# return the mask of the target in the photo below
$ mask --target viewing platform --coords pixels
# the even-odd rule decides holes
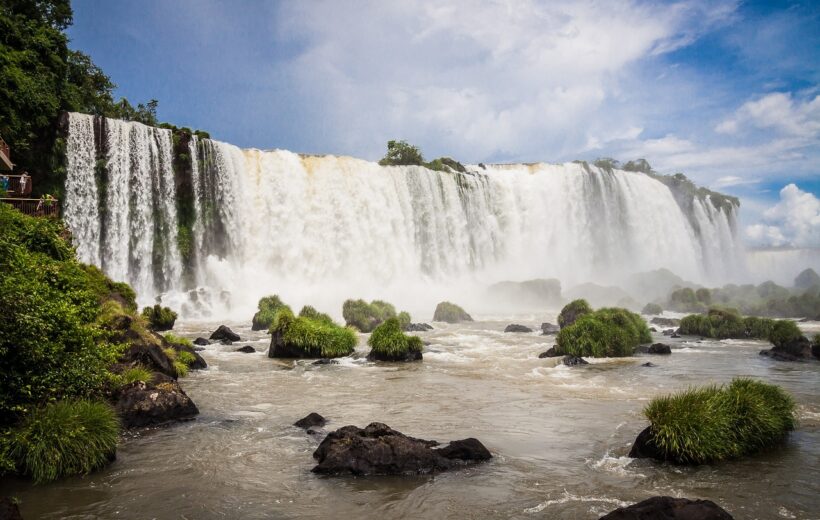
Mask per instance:
[[[59,208],[59,200],[52,198],[50,199],[46,198],[36,199],[24,198],[0,198],[0,202],[6,203],[23,213],[30,216],[37,216],[58,218],[60,213]]]
[[[10,149],[7,143],[0,136],[0,171],[12,171],[14,166],[10,158]]]

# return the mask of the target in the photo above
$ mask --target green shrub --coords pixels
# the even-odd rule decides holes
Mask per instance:
[[[64,476],[85,474],[106,464],[116,449],[119,433],[119,421],[113,409],[105,403],[79,400],[56,402],[35,410],[26,417],[21,424],[11,431],[6,448],[8,455],[22,474],[29,475],[37,482],[48,482]]]
[[[711,308],[707,315],[688,315],[681,320],[680,329],[680,334],[695,335],[718,339],[764,339],[768,337],[776,320],[754,317],[742,318],[736,309]]]
[[[745,455],[773,445],[795,427],[794,403],[791,397],[779,387],[744,378],[736,378],[730,385],[721,387],[710,386],[688,390],[677,394],[654,398],[643,412],[649,421],[653,442],[668,459],[680,464],[701,464],[721,461]]]
[[[305,305],[300,311],[299,316],[302,317],[309,318],[317,320],[324,322],[328,324],[334,324],[333,320],[328,314],[320,312],[313,307]]]
[[[142,312],[142,316],[148,323],[150,329],[156,331],[163,331],[172,329],[177,318],[177,313],[167,307],[163,307],[156,303],[153,307],[145,307]]]
[[[586,300],[582,299],[576,299],[563,307],[558,317],[558,323],[560,328],[563,328],[572,324],[576,320],[582,316],[591,313],[592,309]]]
[[[178,350],[177,353],[176,359],[181,362],[188,366],[192,365],[196,360],[196,356],[192,353],[188,351],[184,350]]]
[[[137,381],[148,382],[153,378],[152,372],[148,369],[142,366],[135,366],[124,371],[120,376],[120,380],[123,385],[129,384]]]
[[[652,342],[651,334],[646,324],[640,316],[625,309],[617,308],[605,308],[581,316],[571,324],[561,329],[556,338],[557,343],[555,349],[558,354],[565,355],[596,357],[620,357],[632,355],[639,344]]]
[[[411,315],[407,311],[402,311],[397,316],[400,326],[401,330],[407,330],[412,321]]]
[[[357,338],[355,331],[351,328],[338,326],[332,322],[303,316],[295,317],[289,307],[283,306],[276,312],[270,331],[275,334],[281,334],[282,341],[292,350],[297,350],[304,353],[306,357],[334,358],[350,355],[355,349]]]
[[[774,323],[767,337],[768,340],[776,347],[783,348],[788,344],[802,337],[802,333],[795,322],[788,320],[779,320]]]
[[[452,323],[457,323],[463,321],[473,321],[472,317],[458,305],[446,301],[438,304],[434,312],[433,321]]]
[[[387,153],[378,163],[383,166],[408,165],[422,165],[424,161],[423,157],[418,147],[409,144],[403,140],[390,140],[387,144]]]
[[[171,333],[167,333],[163,335],[165,340],[169,343],[173,345],[185,347],[193,347],[193,344],[190,339],[175,335]]]
[[[274,316],[277,310],[284,305],[278,295],[272,295],[261,298],[258,303],[258,310],[253,317],[252,324],[252,330],[260,330],[269,329],[273,321]]]
[[[348,326],[352,326],[365,333],[370,332],[381,323],[388,319],[396,316],[396,311],[393,305],[383,301],[375,300],[369,304],[363,300],[360,299],[356,300],[346,300],[343,304],[342,314],[345,321]]]
[[[388,357],[397,358],[404,356],[409,352],[420,352],[423,347],[422,339],[417,336],[407,335],[402,332],[401,324],[398,318],[389,318],[375,329],[368,340],[368,344],[374,352]]]
[[[645,315],[659,315],[663,313],[663,308],[659,305],[655,303],[647,303],[642,310],[641,313]]]

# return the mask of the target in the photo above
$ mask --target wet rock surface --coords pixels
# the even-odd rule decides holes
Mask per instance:
[[[734,520],[730,514],[710,500],[692,500],[684,498],[676,498],[665,496],[657,496],[629,506],[620,508],[605,515],[599,520]]]

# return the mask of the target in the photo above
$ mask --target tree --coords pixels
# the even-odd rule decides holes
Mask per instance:
[[[423,165],[424,161],[423,157],[418,147],[409,144],[403,140],[399,141],[391,140],[387,144],[387,153],[379,162],[380,165],[385,166],[408,165]]]

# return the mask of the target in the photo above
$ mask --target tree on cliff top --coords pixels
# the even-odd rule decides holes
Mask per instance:
[[[379,165],[386,166],[411,165],[424,165],[424,160],[422,154],[418,147],[409,144],[403,140],[399,141],[391,140],[387,144],[387,154],[379,161]]]

